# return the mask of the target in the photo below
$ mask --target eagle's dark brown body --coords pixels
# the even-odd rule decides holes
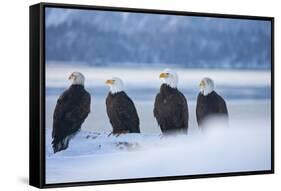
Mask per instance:
[[[154,105],[154,116],[156,119],[160,127],[163,134],[174,133],[187,133],[188,127],[188,122],[189,118],[188,107],[186,99],[184,95],[179,91],[175,88],[171,88],[171,87],[165,84],[162,84],[160,88],[160,92],[157,94]]]
[[[87,117],[90,112],[91,97],[89,93],[86,91],[82,85],[71,85],[59,98],[56,105],[54,112],[53,119],[53,127],[52,136],[53,140],[52,142],[54,153],[62,150],[67,149],[70,138],[76,134],[81,128],[81,126]]]
[[[228,112],[226,104],[223,98],[214,91],[211,92],[211,93],[206,96],[205,96],[200,92],[197,98],[196,112],[197,122],[199,127],[201,127],[201,126],[205,119],[206,119],[213,116],[223,117],[228,118]]]
[[[106,106],[107,114],[108,116],[113,129],[113,134],[128,133],[140,133],[139,122],[139,118],[137,112],[137,111],[133,102],[127,95],[124,91],[123,91],[116,93],[112,94],[110,91],[106,99]]]

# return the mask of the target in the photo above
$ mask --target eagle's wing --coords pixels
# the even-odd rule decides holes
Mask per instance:
[[[89,93],[86,92],[77,103],[72,103],[71,97],[71,93],[67,89],[60,97],[57,102],[54,113],[53,120],[53,130],[52,135],[54,138],[55,134],[57,134],[62,131],[65,134],[73,132],[75,132],[84,121],[90,112],[90,105],[91,99]]]
[[[199,93],[198,97],[197,98],[196,110],[196,114],[197,124],[200,125],[204,117],[205,110],[205,106],[204,108],[202,97],[203,98],[201,94]]]
[[[86,118],[90,112],[91,98],[89,94],[89,93],[86,92],[81,98],[79,101],[79,103],[75,104],[75,106],[70,110],[66,112],[65,117],[67,120],[72,122],[73,123],[83,123]]]
[[[172,107],[174,107],[177,109],[174,111],[178,111],[179,112],[175,113],[172,114],[173,118],[173,123],[176,127],[180,127],[183,129],[187,129],[188,127],[188,121],[189,117],[188,108],[187,102],[185,97],[181,92],[177,92],[179,93],[173,95],[172,99],[174,102]]]
[[[120,101],[118,102],[117,113],[117,119],[120,120],[120,124],[126,129],[127,129],[131,132],[138,133],[140,132],[139,125],[139,118],[137,112],[137,111],[133,102],[128,96],[120,96]]]
[[[226,115],[227,116],[228,116],[228,112],[226,104],[223,98],[221,97],[220,97],[218,109],[219,109],[219,113],[222,114]]]
[[[63,126],[59,124],[64,120],[65,113],[68,109],[69,107],[69,103],[68,103],[70,99],[69,94],[69,89],[68,89],[61,95],[57,101],[53,115],[53,127],[52,136],[54,139],[55,135],[61,134],[60,133],[60,131],[64,131],[61,126]]]
[[[184,95],[182,95],[182,99],[183,101],[181,103],[181,108],[183,116],[182,116],[184,127],[188,128],[188,124],[189,116],[188,106],[186,98],[185,99]]]
[[[154,116],[156,119],[158,123],[158,124],[162,124],[161,119],[161,117],[159,115],[159,111],[161,103],[160,102],[161,96],[159,92],[156,96],[154,104],[154,108],[153,111]]]
[[[54,112],[53,116],[54,120],[58,120],[63,118],[65,112],[68,108],[69,97],[68,93],[69,95],[69,90],[66,90],[59,98],[57,101]]]

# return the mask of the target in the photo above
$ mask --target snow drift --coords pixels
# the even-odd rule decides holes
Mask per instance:
[[[270,125],[268,121],[256,120],[255,122],[251,121],[235,121],[226,128],[217,128],[217,123],[213,121],[207,131],[193,131],[186,136],[183,135],[164,137],[158,134],[133,134],[121,135],[118,137],[112,136],[108,136],[108,133],[103,133],[80,131],[71,141],[67,150],[53,154],[51,148],[51,133],[49,128],[47,129],[46,140],[46,183],[70,182],[103,180],[152,177],[187,175],[250,171],[266,170],[270,169],[271,163],[270,132]]]

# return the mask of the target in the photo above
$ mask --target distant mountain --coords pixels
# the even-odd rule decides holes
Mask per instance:
[[[266,69],[270,68],[271,40],[270,22],[266,21],[212,18],[202,17],[193,17],[149,14],[126,13],[101,11],[47,8],[46,15],[46,57],[47,61],[78,61],[90,65],[120,65],[129,63],[140,64],[173,64],[184,67],[201,68],[251,68]]]

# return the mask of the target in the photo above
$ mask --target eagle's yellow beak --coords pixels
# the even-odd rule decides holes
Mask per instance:
[[[169,73],[161,73],[159,77],[161,78],[165,78],[169,77]]]
[[[114,80],[106,80],[106,82],[104,83],[112,85],[114,82]]]
[[[199,85],[201,89],[202,88],[205,88],[205,82],[203,81],[201,81]]]

